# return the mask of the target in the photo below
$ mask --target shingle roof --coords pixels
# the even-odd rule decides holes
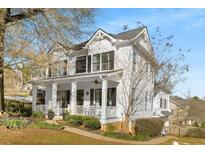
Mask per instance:
[[[128,31],[122,32],[112,36],[116,37],[115,38],[119,39],[128,40],[133,38],[137,36],[145,27],[142,27],[134,29]]]
[[[128,40],[133,38],[137,36],[145,27],[141,27],[139,28],[134,29],[127,31],[116,34],[108,33],[106,33],[113,37],[117,39]],[[72,49],[75,50],[80,50],[86,45],[89,40],[86,41],[76,45],[74,45]]]
[[[117,39],[128,40],[133,38],[137,36],[145,27],[141,27],[139,28],[138,28],[127,31],[116,34],[106,33],[111,36],[112,36],[112,37]],[[59,44],[63,47],[68,50],[68,49],[72,49],[77,51],[78,50],[84,49],[83,48],[87,43],[90,39],[88,40],[83,42],[72,46],[65,45],[58,42],[58,44]],[[91,39],[93,37],[92,35]]]

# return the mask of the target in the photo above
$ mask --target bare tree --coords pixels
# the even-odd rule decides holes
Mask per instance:
[[[94,9],[1,9],[0,17],[2,18],[1,23],[1,54],[0,56],[2,61],[0,66],[1,70],[1,80],[2,82],[0,90],[1,90],[1,105],[0,111],[4,110],[3,105],[4,94],[3,87],[3,69],[7,69],[18,68],[19,63],[23,64],[32,69],[30,70],[36,70],[46,68],[49,64],[50,57],[46,53],[53,44],[57,42],[70,45],[73,43],[75,43],[83,37],[86,37],[90,32],[90,26],[92,26],[94,17]]]
[[[125,50],[127,56],[117,56],[117,66],[120,68],[124,68],[123,72],[123,76],[121,76],[119,88],[123,92],[119,94],[119,103],[122,107],[123,113],[123,130],[125,131],[129,131],[129,125],[130,121],[134,119],[137,115],[137,112],[146,111],[150,111],[152,107],[152,103],[151,105],[149,98],[153,98],[153,92],[154,86],[153,88],[154,78],[154,69],[156,68],[156,64],[155,63],[150,65],[150,61],[141,53],[134,51],[129,53]]]
[[[186,63],[185,58],[186,60],[186,54],[192,50],[190,49],[186,49],[184,50],[180,48],[178,49],[174,49],[173,40],[174,36],[172,35],[166,36],[164,37],[161,33],[159,27],[157,27],[154,36],[151,37],[151,42],[152,42],[155,59],[156,59],[159,66],[156,71],[156,73],[155,82],[165,87],[170,91],[172,91],[177,84],[186,80],[185,73],[189,71],[190,66]]]
[[[126,131],[129,126],[129,123],[133,118],[137,114],[141,111],[152,110],[152,103],[147,104],[147,102],[153,102],[154,92],[154,83],[162,87],[166,87],[167,90],[172,91],[175,85],[180,82],[185,80],[184,74],[189,70],[189,66],[184,62],[186,52],[190,52],[190,48],[186,51],[180,49],[176,52],[173,48],[172,40],[173,36],[163,37],[159,29],[157,27],[155,37],[151,37],[152,47],[150,47],[150,52],[145,50],[139,46],[138,51],[144,51],[145,54],[137,53],[130,53],[128,60],[124,57],[119,60],[121,66],[125,69],[124,73],[126,77],[122,77],[121,81],[123,82],[121,87],[123,92],[122,97],[126,99],[121,99],[120,103],[122,106],[124,114],[124,127]],[[129,63],[126,63],[126,61],[130,61],[130,59],[134,60]],[[149,62],[152,65],[149,68]],[[141,54],[136,56],[135,54]],[[139,57],[137,58],[133,58],[133,57]]]

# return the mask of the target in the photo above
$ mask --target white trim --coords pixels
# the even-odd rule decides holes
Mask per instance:
[[[92,43],[93,42],[96,36],[100,33],[101,33],[109,38],[113,41],[117,40],[113,37],[109,35],[100,29],[99,28],[96,32],[87,43],[85,46],[85,48],[89,46],[91,42]]]

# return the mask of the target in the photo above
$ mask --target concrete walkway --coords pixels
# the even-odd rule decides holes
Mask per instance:
[[[73,127],[64,125],[64,130],[69,132],[85,136],[91,138],[113,142],[121,144],[134,144],[138,145],[136,144],[143,145],[158,145],[171,139],[173,139],[176,137],[170,136],[166,136],[154,138],[150,140],[146,141],[132,141],[117,139],[108,137],[98,134],[97,134],[87,131]],[[47,120],[46,122],[53,124],[59,124],[58,122],[51,120]]]

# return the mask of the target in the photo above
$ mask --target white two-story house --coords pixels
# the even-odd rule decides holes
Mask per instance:
[[[66,111],[72,114],[88,115],[100,118],[102,124],[122,121],[125,115],[125,110],[130,94],[129,96],[130,87],[132,87],[133,82],[131,82],[132,74],[130,70],[135,70],[140,65],[136,66],[136,65],[140,59],[144,65],[145,63],[146,78],[141,79],[147,84],[141,91],[139,88],[135,88],[135,96],[140,92],[140,104],[137,110],[132,117],[134,119],[144,117],[155,117],[160,116],[163,114],[156,112],[156,103],[154,103],[154,75],[157,64],[154,57],[147,29],[146,26],[117,34],[110,34],[99,28],[90,39],[77,45],[71,45],[67,46],[59,43],[54,44],[47,54],[53,54],[55,58],[54,63],[61,63],[58,67],[48,67],[44,76],[35,80],[31,81],[33,89],[32,92],[33,100],[32,105],[33,111],[43,111],[46,115],[49,109],[51,109],[55,112],[56,118],[61,118],[63,113]],[[39,102],[38,95],[45,97],[44,99]],[[40,87],[44,93],[39,94],[38,90]]]

